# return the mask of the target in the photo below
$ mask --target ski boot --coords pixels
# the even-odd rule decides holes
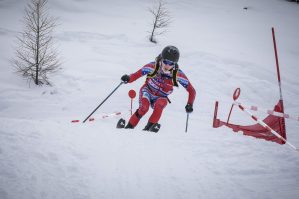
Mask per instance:
[[[160,124],[156,123],[154,123],[148,122],[144,129],[142,130],[147,131],[148,131],[157,133],[159,130],[161,126]]]
[[[125,121],[122,117],[118,122],[116,128],[124,128],[125,126]]]
[[[126,122],[122,117],[118,122],[116,128],[122,128],[129,129],[133,129],[134,127],[130,122],[126,125],[125,126]]]

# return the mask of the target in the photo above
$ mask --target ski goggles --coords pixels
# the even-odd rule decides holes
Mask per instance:
[[[165,59],[162,60],[163,64],[171,66],[174,66],[175,64],[175,62]]]

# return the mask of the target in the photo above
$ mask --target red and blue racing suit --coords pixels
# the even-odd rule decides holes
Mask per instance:
[[[142,116],[146,114],[149,109],[150,104],[153,109],[154,109],[152,114],[149,119],[149,122],[153,123],[157,123],[161,116],[163,110],[166,106],[168,102],[167,98],[173,91],[174,84],[172,79],[172,72],[168,73],[164,73],[161,66],[154,77],[148,77],[143,85],[140,89],[139,96],[139,107],[135,113],[131,117],[129,122],[134,126],[136,126]],[[195,99],[196,92],[191,83],[183,72],[182,70],[178,69],[177,76],[177,82],[183,86],[187,91],[189,95],[187,103],[192,105]],[[140,69],[136,72],[130,75],[130,79],[128,83],[134,82],[136,80],[145,75],[152,74],[155,69],[155,62],[150,62],[152,63],[147,64]]]

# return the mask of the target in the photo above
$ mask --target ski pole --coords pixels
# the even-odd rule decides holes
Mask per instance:
[[[89,113],[91,114],[82,122],[85,123],[88,119],[101,105],[115,92],[124,82],[121,82],[107,97],[98,105],[99,106],[95,108],[92,112],[93,113]]]
[[[185,133],[187,133],[188,126],[189,114],[190,113],[187,113],[186,124]]]

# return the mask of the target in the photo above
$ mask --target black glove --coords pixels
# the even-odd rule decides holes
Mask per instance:
[[[122,76],[121,79],[125,84],[129,82],[130,78],[130,76],[126,74]]]
[[[193,105],[191,104],[187,104],[185,107],[186,112],[189,113],[193,112]]]

